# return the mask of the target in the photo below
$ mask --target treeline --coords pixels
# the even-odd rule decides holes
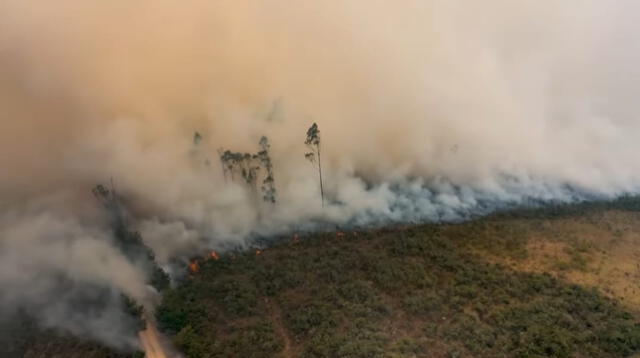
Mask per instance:
[[[543,203],[524,208],[512,209],[496,213],[491,217],[501,218],[544,219],[570,217],[579,216],[598,211],[607,210],[640,211],[640,196],[636,195],[624,195],[615,199],[587,200],[569,203],[559,203],[555,204],[549,203]]]
[[[74,337],[54,329],[43,328],[36,322],[37,314],[33,309],[19,309],[8,315],[0,315],[0,357],[46,357],[57,356],[61,357],[134,358],[144,357],[144,352],[116,352],[91,338],[85,337]],[[113,235],[115,245],[131,263],[137,266],[148,275],[147,282],[160,292],[170,287],[169,275],[156,263],[154,252],[144,243],[140,233],[131,229],[127,217],[126,209],[112,182],[109,188],[101,183],[92,188],[92,193],[105,210]],[[97,284],[83,283],[83,290],[71,290],[77,283],[62,273],[57,276],[57,289],[61,295],[66,292],[73,291],[72,297],[74,307],[79,313],[100,312],[107,310],[113,300],[117,300],[123,313],[130,319],[126,328],[128,332],[120,332],[122,335],[134,335],[145,328],[146,324],[143,318],[144,308],[140,303],[122,293],[115,292],[110,288]]]
[[[92,190],[92,194],[105,210],[113,235],[115,245],[124,255],[131,262],[147,274],[147,283],[161,293],[170,287],[170,277],[157,263],[154,252],[144,242],[140,232],[131,229],[128,214],[122,199],[116,190],[112,179],[110,185],[98,184]],[[259,205],[260,201],[273,205],[277,204],[277,193],[270,141],[266,136],[262,136],[258,143],[258,149],[255,153],[243,152],[238,152],[222,148],[218,150],[218,155],[225,181],[240,182],[248,187],[256,204]],[[305,158],[315,165],[317,162],[321,200],[324,206],[324,192],[322,180],[322,171],[320,147],[320,131],[317,124],[313,123],[307,132],[304,143],[311,151],[305,154]],[[143,318],[144,308],[132,298],[123,294],[121,298],[123,310],[136,320],[137,329],[144,330],[145,323]],[[199,132],[194,132],[193,144],[197,149],[205,138]],[[210,165],[210,161],[206,159],[205,164]]]
[[[148,283],[160,292],[169,287],[170,281],[168,274],[157,264],[153,251],[145,244],[141,235],[138,231],[130,230],[128,223],[126,211],[112,183],[110,189],[99,183],[92,191],[93,194],[106,210],[109,217],[110,223],[117,248],[133,263],[149,274]]]
[[[103,207],[108,216],[110,226],[112,230],[115,245],[130,262],[147,274],[147,283],[159,292],[162,292],[170,287],[170,277],[157,263],[154,252],[144,242],[141,234],[137,231],[131,230],[128,219],[126,209],[116,191],[112,180],[110,189],[103,185],[99,184],[93,188],[92,192],[94,196]],[[121,293],[120,301],[124,312],[133,319],[136,331],[141,331],[145,329],[146,325],[144,318],[144,307],[133,298]]]
[[[221,149],[219,151],[219,158],[222,165],[223,173],[225,180],[235,181],[239,177],[252,191],[254,198],[258,197],[258,189],[257,187],[261,169],[264,173],[261,188],[263,202],[276,204],[276,192],[273,166],[270,154],[270,144],[267,136],[262,136],[259,142],[260,150],[256,153],[244,153]]]
[[[225,181],[240,182],[248,187],[256,204],[261,200],[270,204],[277,204],[277,192],[274,171],[274,167],[270,151],[271,145],[269,139],[263,135],[258,142],[259,149],[256,153],[244,152],[238,152],[223,148],[218,149],[218,155]],[[324,193],[320,146],[321,142],[319,127],[314,122],[307,132],[304,144],[311,150],[304,154],[306,159],[316,166],[317,163],[321,201],[324,207]],[[204,138],[201,133],[195,131],[193,139],[194,147],[199,147]],[[211,165],[210,160],[206,159],[204,164]],[[260,182],[260,188],[257,187]]]

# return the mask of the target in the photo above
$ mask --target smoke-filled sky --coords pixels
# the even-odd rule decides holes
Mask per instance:
[[[640,48],[640,6],[634,1],[569,0],[565,1],[358,0],[307,2],[288,0],[244,1],[231,0],[178,2],[169,0],[53,1],[0,0],[0,287],[0,300],[10,307],[21,305],[40,317],[42,324],[97,338],[117,346],[136,344],[109,328],[120,325],[107,315],[87,318],[73,311],[59,291],[60,280],[85,292],[89,283],[145,300],[145,275],[112,246],[103,211],[89,191],[95,184],[113,181],[119,193],[125,196],[136,226],[161,263],[229,243],[243,244],[250,235],[270,235],[309,228],[312,223],[363,224],[387,221],[454,220],[499,206],[541,200],[572,200],[591,195],[611,196],[638,191],[640,180],[639,140]],[[239,183],[225,182],[218,160],[218,148],[256,153],[261,135],[269,137],[279,200],[274,207],[257,207],[250,190]],[[304,159],[306,129],[316,121],[321,131],[322,163],[327,205],[322,209],[316,168]],[[203,142],[194,146],[194,131],[202,134]]]

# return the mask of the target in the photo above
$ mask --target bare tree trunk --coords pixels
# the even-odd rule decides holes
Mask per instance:
[[[225,183],[227,183],[227,171],[225,167],[225,164],[222,162],[221,161],[222,171]]]
[[[321,193],[322,207],[324,207],[324,195],[323,186],[322,173],[321,160],[320,151],[320,147],[319,144],[317,148],[318,150],[318,163],[319,171],[320,189]]]
[[[225,183],[227,183],[227,169],[225,163],[226,162],[222,159],[223,157],[224,152],[221,147],[218,150],[219,160],[220,162]]]
[[[252,193],[255,209],[256,207],[257,216],[257,220],[260,221],[262,220],[262,204],[257,186],[257,182],[254,182],[251,187],[252,187]]]

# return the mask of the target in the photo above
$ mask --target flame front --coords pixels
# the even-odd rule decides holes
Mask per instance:
[[[189,270],[190,268],[191,273],[197,273],[199,270],[200,269],[199,264],[197,260],[193,260],[189,265]]]

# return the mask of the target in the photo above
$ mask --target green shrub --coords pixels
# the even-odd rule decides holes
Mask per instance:
[[[331,309],[327,305],[320,303],[312,303],[312,304],[294,309],[286,314],[286,321],[288,327],[294,335],[300,336],[312,333],[316,330],[325,329],[333,329],[337,324],[336,320]]]
[[[211,357],[241,356],[269,357],[283,350],[282,330],[289,339],[292,351],[306,357],[335,357],[420,356],[429,354],[454,357],[621,357],[640,352],[640,327],[634,317],[609,299],[594,290],[568,284],[549,275],[515,272],[506,267],[485,262],[477,253],[478,249],[516,258],[526,246],[527,229],[545,230],[542,220],[510,222],[501,217],[456,225],[426,225],[403,230],[381,230],[346,238],[337,238],[332,234],[312,235],[297,244],[288,243],[269,249],[268,255],[258,256],[251,252],[204,263],[200,273],[175,290],[168,290],[157,312],[161,327],[180,336],[180,343],[191,358],[203,350]],[[590,248],[578,241],[570,253],[574,266],[585,267],[581,260]]]
[[[264,321],[260,321],[251,326],[243,328],[229,339],[218,344],[215,348],[215,355],[222,357],[242,357],[263,358],[272,357],[283,349],[284,344],[276,334],[271,323]]]
[[[202,339],[202,335],[196,332],[191,325],[187,325],[180,330],[173,340],[174,344],[184,353],[190,358],[197,358],[206,357],[208,352],[206,343],[204,339]]]
[[[239,277],[234,276],[230,277],[222,277],[217,279],[211,289],[212,294],[217,303],[221,304],[225,311],[232,316],[245,317],[255,314],[257,309],[258,293],[253,282],[242,276]]]

